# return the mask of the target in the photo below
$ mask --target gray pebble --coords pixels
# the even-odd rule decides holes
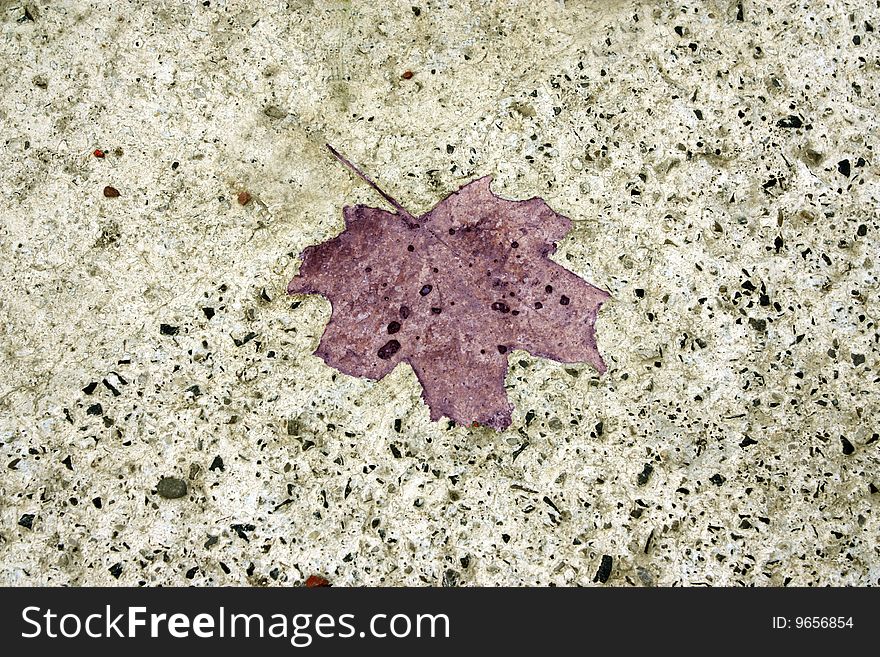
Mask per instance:
[[[181,479],[173,477],[163,477],[159,482],[157,486],[157,491],[160,496],[169,499],[173,499],[180,498],[186,495],[188,490],[186,482]]]

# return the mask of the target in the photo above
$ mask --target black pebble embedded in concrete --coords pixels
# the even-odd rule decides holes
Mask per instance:
[[[249,541],[249,536],[248,538],[247,532],[253,531],[257,528],[253,524],[247,523],[249,524],[234,524],[229,527],[235,531],[238,536],[246,541]]]
[[[32,529],[33,521],[36,515],[32,514],[23,514],[18,521],[18,525],[19,525],[28,529]]]
[[[797,116],[791,115],[780,120],[776,123],[778,127],[787,128],[801,128],[803,124],[802,120]]]
[[[443,587],[454,587],[458,586],[459,578],[459,573],[452,569],[447,569],[444,573],[442,583]]]
[[[601,562],[593,581],[596,582],[606,583],[610,576],[613,562],[611,556],[603,554]]]
[[[157,492],[161,497],[169,499],[175,499],[180,498],[186,495],[188,488],[186,482],[181,479],[173,477],[164,477],[159,482],[157,486]]]
[[[162,323],[160,326],[160,334],[165,335],[172,336],[178,334],[179,330],[179,327],[166,324]]]

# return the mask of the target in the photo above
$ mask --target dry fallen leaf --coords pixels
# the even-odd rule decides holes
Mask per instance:
[[[300,273],[288,285],[289,294],[319,293],[331,300],[332,314],[316,353],[329,365],[349,375],[380,379],[401,362],[409,362],[419,380],[433,420],[446,416],[467,426],[476,423],[500,430],[510,425],[512,409],[504,389],[508,353],[517,348],[564,363],[588,362],[603,373],[606,367],[597,349],[594,330],[598,309],[609,295],[547,258],[571,226],[570,220],[556,213],[539,197],[514,202],[493,194],[488,176],[470,182],[422,216],[413,216],[359,169],[328,145],[331,152],[381,194],[396,209],[396,213],[361,205],[344,207],[345,230],[333,239],[305,249]]]

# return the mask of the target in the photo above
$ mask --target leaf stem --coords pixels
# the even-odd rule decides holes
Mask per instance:
[[[326,147],[334,157],[354,172],[377,192],[391,205],[396,209],[410,227],[415,227],[415,218],[395,199],[383,190],[366,174],[332,146],[327,142]]]

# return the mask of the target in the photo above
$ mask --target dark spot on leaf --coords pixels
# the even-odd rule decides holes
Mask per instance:
[[[385,360],[389,359],[401,349],[401,344],[397,340],[393,339],[386,343],[378,350],[377,354],[381,359]]]

